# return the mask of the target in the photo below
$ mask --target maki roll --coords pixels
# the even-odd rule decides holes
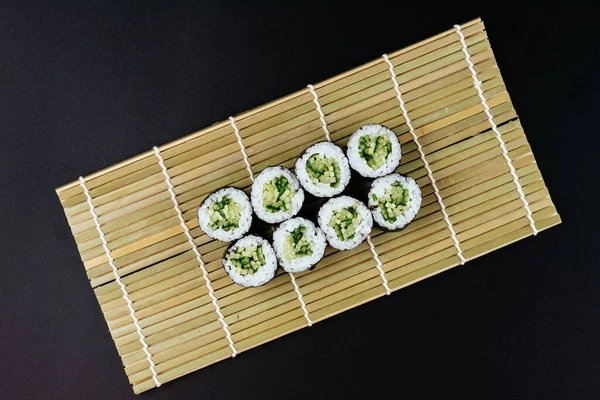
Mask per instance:
[[[277,262],[274,250],[267,240],[255,235],[248,235],[229,246],[225,252],[222,263],[229,277],[236,283],[244,287],[256,287],[264,284],[274,278],[277,267]]]
[[[225,242],[230,242],[240,238],[249,231],[252,221],[252,207],[247,195],[242,191],[238,189],[230,187],[226,187],[218,190],[209,195],[203,202],[200,207],[198,213],[199,227],[210,237]]]
[[[328,201],[321,207],[318,213],[318,221],[319,225],[324,232],[330,245],[335,248],[341,250],[348,250],[357,247],[366,237],[370,233],[373,221],[371,214],[368,209],[363,203],[356,199],[348,196],[339,196]]]
[[[304,189],[313,195],[319,197],[331,197],[341,193],[350,181],[350,170],[348,160],[341,149],[331,142],[320,142],[309,147],[298,159],[295,164],[295,170],[297,177]]]
[[[360,128],[351,135],[347,145],[347,154],[351,167],[363,177],[372,178],[380,177],[388,174],[392,172],[398,167],[401,157],[401,147],[396,135],[393,131],[379,124],[369,124]]]
[[[326,247],[326,240],[325,235],[321,229],[316,227],[314,223],[306,219],[300,217],[296,217],[282,223],[275,231],[273,235],[273,246],[280,264],[286,272],[301,272],[310,268],[319,262],[323,257]]]
[[[390,175],[376,179],[372,184],[368,196],[368,203],[376,223],[383,228],[389,230],[393,230],[402,229],[414,219],[420,208],[422,199],[420,189],[415,180],[409,177],[398,174],[392,174]]]
[[[304,192],[300,185],[298,180],[294,174],[286,168],[278,166],[265,168],[256,178],[252,186],[251,200],[254,211],[259,218],[268,223],[278,223],[290,218],[297,214],[302,206],[304,199]]]

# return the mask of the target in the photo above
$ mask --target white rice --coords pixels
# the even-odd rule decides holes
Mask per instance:
[[[339,196],[328,201],[321,207],[318,213],[318,221],[319,225],[324,232],[329,243],[333,247],[340,250],[350,250],[362,243],[371,230],[373,222],[372,216],[368,209],[363,203],[356,199],[349,196]],[[349,207],[357,205],[357,212],[362,216],[362,220],[355,230],[355,234],[353,238],[345,241],[341,240],[337,235],[336,230],[329,225],[333,212],[345,208]]]
[[[361,176],[371,178],[381,177],[393,172],[399,165],[401,158],[401,146],[395,133],[390,129],[384,126],[377,124],[369,124],[363,126],[353,133],[350,138],[347,145],[347,154],[349,161],[351,167],[358,172]],[[389,138],[392,147],[391,151],[388,155],[385,163],[375,170],[368,165],[366,160],[361,157],[359,148],[360,138],[366,135],[379,136],[383,134],[387,134]]]
[[[369,203],[369,207],[372,211],[373,217],[376,223],[384,229],[393,230],[402,229],[414,219],[420,208],[422,200],[420,188],[414,179],[396,173],[375,180],[372,184],[368,195]],[[378,200],[373,200],[373,194],[379,199],[384,196],[386,190],[396,181],[399,181],[402,187],[407,190],[409,197],[406,210],[403,215],[397,217],[396,221],[392,223],[387,221],[382,214]]]
[[[244,237],[228,247],[222,260],[223,265],[230,278],[236,283],[245,287],[255,287],[263,285],[274,278],[277,267],[277,260],[273,249],[269,242],[261,237],[253,235],[249,235]],[[238,272],[236,267],[231,261],[226,259],[225,255],[239,247],[246,247],[252,245],[256,245],[261,247],[263,255],[265,259],[265,265],[259,267],[257,271],[252,274],[242,275]]]
[[[350,177],[350,169],[348,160],[341,149],[331,142],[319,142],[309,147],[297,160],[295,164],[295,173],[303,188],[313,195],[319,197],[331,197],[341,193],[349,183]],[[324,157],[333,158],[337,161],[340,171],[339,183],[337,187],[331,187],[330,184],[318,183],[314,183],[311,179],[306,170],[306,164],[308,159],[315,154],[319,154]]]
[[[198,210],[198,215],[199,225],[203,232],[207,234],[211,238],[225,242],[230,242],[240,238],[249,231],[252,221],[252,207],[248,196],[242,191],[238,189],[230,187],[225,187],[214,192],[205,199]],[[228,196],[234,201],[240,205],[242,209],[238,227],[232,230],[226,231],[221,228],[214,230],[210,227],[209,207],[216,202],[219,202],[224,196]]]
[[[294,273],[304,271],[310,268],[319,262],[323,257],[326,247],[326,240],[325,235],[322,230],[311,221],[300,217],[296,217],[282,223],[273,234],[273,246],[280,264],[285,271]],[[285,256],[284,251],[285,243],[288,236],[291,232],[300,226],[306,227],[305,236],[312,244],[311,248],[312,254],[301,257],[302,258],[289,259]]]
[[[278,223],[290,218],[297,214],[300,210],[304,201],[304,192],[296,176],[289,169],[279,166],[265,168],[255,179],[252,187],[251,196],[251,200],[254,211],[260,219],[268,223]],[[292,199],[292,208],[289,210],[283,210],[276,212],[270,212],[264,207],[263,200],[263,186],[274,178],[284,176],[288,181],[294,192]]]

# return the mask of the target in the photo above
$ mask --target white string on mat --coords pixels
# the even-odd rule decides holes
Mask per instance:
[[[387,54],[383,54],[383,58],[388,65],[390,73],[401,109],[413,140],[415,143],[419,152],[433,189],[441,209],[444,219],[451,234],[451,237],[457,250],[457,254],[463,266],[466,261],[462,253],[461,247],[452,223],[450,220],[432,172],[424,152],[413,127],[404,103],[399,87],[393,65]]]
[[[246,164],[246,168],[249,174],[251,181],[254,182],[254,178],[250,163],[247,155],[245,149],[245,147],[241,139],[241,136],[238,129],[233,117],[229,117],[232,126],[236,135],[240,149],[242,153]],[[301,292],[297,283],[292,273],[288,273],[300,303],[309,327],[311,327],[313,323],[309,316],[309,314]]]
[[[484,109],[484,111],[492,128],[496,135],[513,179],[521,200],[526,210],[528,219],[534,235],[535,235],[539,232],[535,225],[530,206],[526,198],[521,185],[518,179],[518,176],[508,152],[506,145],[494,121],[482,89],[482,83],[477,77],[477,73],[474,68],[463,33],[459,25],[454,26],[462,44],[462,50],[465,55],[465,59],[471,72],[474,84]]]
[[[390,295],[391,293],[385,273],[382,267],[383,265],[379,258],[374,245],[371,240],[370,235],[367,235],[367,242],[370,248],[370,250],[376,263],[376,267],[378,270],[384,286],[387,295]],[[307,86],[309,88],[313,96],[313,101],[315,104],[321,120],[323,129],[325,131],[327,140],[330,142],[332,142],[329,131],[328,132],[327,124],[318,99],[318,96],[312,84]]]
[[[327,125],[324,114],[321,108],[320,104],[318,100],[318,96],[314,87],[312,84],[307,85],[313,97],[313,102],[315,103],[317,112],[319,113],[321,124],[322,122],[322,127],[325,132],[326,137],[328,141],[332,142],[330,135],[330,133],[327,127]]]
[[[209,278],[207,270],[187,225],[184,219],[178,204],[172,183],[163,159],[158,147],[153,147],[154,151],[157,158],[163,174],[176,212],[181,225],[195,255],[200,267],[211,299],[219,320],[224,330],[232,352],[232,357],[235,357],[238,353],[234,345],[228,326],[220,309]]]
[[[289,274],[292,283],[298,296],[298,298],[301,304],[301,307],[304,313],[305,318],[307,321],[309,327],[311,327],[313,323],[309,316],[309,312],[308,311],[299,287],[296,282],[294,275],[291,272],[287,274]]]
[[[254,177],[253,174],[247,153],[246,152],[245,147],[242,141],[237,125],[236,125],[234,117],[230,116],[229,119],[234,130],[241,151],[243,156],[246,167],[252,181],[254,181]]]
[[[145,354],[150,366],[152,377],[157,387],[161,387],[161,384],[157,377],[156,366],[149,351],[142,329],[136,316],[132,305],[132,301],[130,300],[125,286],[121,280],[116,267],[100,224],[93,204],[92,199],[83,177],[79,177],[79,181],[86,197],[89,208],[107,258],[109,264],[112,269],[115,279],[121,290],[122,296],[126,303],[129,310],[129,313],[138,334],[139,340],[142,345],[142,349]]]
[[[376,266],[380,274],[381,278],[383,281],[383,285],[386,291],[387,296],[388,295],[392,294],[391,293],[385,273],[382,267],[383,265],[379,258],[374,245],[372,242],[370,235],[367,235],[367,241],[371,251],[373,255],[373,257],[376,262]]]

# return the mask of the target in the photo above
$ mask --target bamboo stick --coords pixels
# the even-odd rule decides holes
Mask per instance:
[[[258,131],[262,129],[266,126],[264,123],[271,124],[283,121],[294,115],[302,114],[305,110],[304,106],[312,101],[312,97],[306,90],[300,90],[295,98],[289,101],[284,101],[278,104],[277,106],[268,108],[264,112],[259,112],[249,115],[245,113],[236,117],[236,124],[239,129],[247,129],[250,127],[255,127]]]
[[[313,303],[309,309],[309,311],[313,317],[315,322],[319,321],[330,315],[334,315],[349,308],[381,296],[385,294],[385,290],[378,280],[374,279],[364,282],[351,288],[347,291],[341,292],[328,298],[327,306],[322,306],[325,304],[317,303]],[[363,291],[366,287],[367,290]]]
[[[189,352],[185,352],[176,358],[163,362],[159,368],[161,368],[159,378],[162,382],[166,382],[179,376],[183,372],[179,372],[189,364],[196,365],[198,364],[203,365],[230,357],[230,349],[228,349],[226,341],[218,341],[204,347],[196,348]],[[144,387],[148,381],[144,380],[145,376],[145,371],[136,376],[132,376],[134,390],[139,387]],[[147,385],[153,385],[152,378]],[[193,347],[193,343],[190,343],[190,347]],[[190,362],[191,359],[195,361]]]
[[[214,149],[215,143],[223,143],[227,145],[232,143],[233,138],[232,134],[233,130],[229,123],[222,124],[220,123],[207,129],[200,135],[196,136],[192,135],[180,141],[178,145],[168,144],[159,148],[166,165],[169,169],[181,159],[181,155],[192,150],[205,149],[209,152],[210,150]],[[189,158],[186,154],[185,159]]]
[[[205,352],[213,348],[220,348],[221,346],[223,333],[217,329],[215,331],[206,335],[196,336],[191,331],[188,338],[182,338],[182,343],[184,346],[180,346],[177,348],[173,348],[168,351],[160,351],[158,346],[150,347],[149,350],[154,356],[153,358],[157,364],[157,372],[163,370],[168,362],[179,356],[182,351],[181,347],[185,349],[203,347]],[[141,352],[133,353],[123,358],[125,366],[132,372],[139,368],[136,364],[137,360],[142,359],[139,355]],[[143,376],[147,373],[147,369],[143,369],[140,374]],[[130,377],[135,383],[136,379],[136,374],[135,374]],[[163,346],[159,348],[169,349],[167,347]]]
[[[162,312],[179,306],[183,309],[187,310],[184,304],[189,303],[193,305],[202,306],[210,303],[210,297],[201,292],[203,291],[196,289],[203,286],[188,285],[189,291],[174,296],[158,304],[153,305],[144,309],[140,309],[136,310],[136,316],[140,322],[140,326],[145,327],[157,322],[163,321],[165,316]],[[110,332],[117,331],[118,329],[123,328],[120,332],[127,332],[129,328],[124,328],[132,322],[128,315],[125,317],[116,314],[106,317]]]
[[[461,238],[463,241],[463,247],[465,251],[470,250],[481,243],[484,243],[495,238],[512,231],[516,228],[526,227],[530,228],[529,221],[525,218],[526,214],[525,210],[521,207],[516,209],[500,219],[495,220],[491,220],[485,223],[479,225],[470,232],[463,232]],[[542,213],[537,215],[537,217],[551,217],[555,213],[549,206],[541,209]],[[538,202],[535,208],[545,205],[541,202]]]
[[[195,280],[201,280],[202,277],[200,272],[193,263],[191,260],[178,268],[180,272],[179,274],[162,280],[137,291],[128,291],[128,293],[130,300],[138,305],[141,300],[145,300],[150,298],[154,300],[168,289],[172,289],[182,284]],[[126,304],[122,297],[101,304],[101,309],[105,312],[112,309],[117,306],[125,306]]]
[[[188,251],[179,255],[156,264],[150,267],[138,272],[121,278],[122,283],[124,283],[128,289],[128,293],[147,287],[164,277],[169,276],[168,274],[176,274],[180,272],[177,268],[185,267],[186,263],[194,258],[193,252]],[[94,292],[102,305],[104,297],[114,298],[110,293],[117,293],[117,298],[120,291],[119,285],[115,282],[112,282],[94,289]]]
[[[501,237],[483,244],[470,250],[466,255],[469,258],[486,254],[500,247],[502,247],[512,243],[518,240],[531,235],[531,228],[527,226],[509,233]],[[552,218],[547,222],[550,224],[540,224],[538,229],[543,230],[559,222],[559,218]]]
[[[127,185],[110,192],[94,197],[94,204],[96,207],[101,206],[113,200],[119,199],[124,196],[133,194],[138,192],[138,188],[142,189],[146,188],[151,189],[157,184],[162,182],[160,174],[156,173],[139,180],[133,184]],[[64,202],[63,205],[67,217],[72,217],[77,214],[86,213],[85,217],[89,217],[89,206],[87,205],[87,201],[83,201],[72,206],[67,206]],[[146,197],[147,193],[143,193],[140,198]]]
[[[230,331],[233,333],[237,333],[262,323],[270,321],[277,320],[279,316],[289,312],[298,310],[298,301],[296,297],[292,301],[270,308],[269,310],[251,315],[248,311],[251,309],[244,310],[247,312],[240,315],[247,318],[241,318],[234,324],[230,324]],[[231,321],[234,318],[230,318]]]
[[[200,296],[195,292],[196,297],[188,296],[179,296],[185,298],[185,301],[175,302],[175,298],[170,299],[166,309],[163,304],[161,310],[155,310],[159,307],[155,307],[154,314],[145,316],[139,324],[145,329],[154,329],[159,330],[169,325],[171,320],[194,310],[202,315],[208,310],[214,310],[214,306],[212,305],[208,296]],[[132,324],[123,323],[122,319],[111,324],[111,334],[114,339],[127,335],[136,329]]]
[[[416,270],[413,268],[407,268],[406,273],[390,280],[389,283],[390,288],[395,291],[427,278],[454,267],[461,264],[458,257],[452,256],[448,258],[422,267]]]
[[[271,322],[266,325],[266,331],[264,324],[248,329],[242,332],[244,334],[236,334],[234,337],[240,351],[245,351],[249,349],[279,336],[306,326],[306,321],[301,309],[297,309],[284,315],[285,316],[276,322],[286,321],[283,325],[276,326]]]
[[[189,249],[189,243],[183,241],[170,247],[164,245],[165,249],[149,256],[138,260],[130,264],[122,266],[117,265],[120,274],[125,275],[129,274],[184,252]],[[107,272],[107,264],[103,264],[93,270],[86,271],[89,278],[93,287],[96,287],[114,280],[114,276]]]
[[[103,184],[112,182],[127,175],[131,175],[146,168],[151,165],[153,165],[151,152],[146,152],[121,163],[107,168],[94,174],[86,176],[86,185],[90,191]],[[57,193],[63,201],[69,198],[82,196],[83,192],[77,180],[57,189]]]
[[[195,360],[180,366],[176,369],[171,370],[164,374],[160,375],[161,381],[166,383],[188,373],[192,372],[205,366],[229,357],[229,348],[221,348],[218,353],[213,353],[208,356],[195,358],[196,353],[190,353],[186,355],[186,358],[193,359]],[[139,394],[152,388],[155,386],[154,382],[150,379],[133,386],[134,393]]]
[[[238,287],[236,292],[226,297],[222,297],[220,303],[222,307],[222,311],[223,315],[228,316],[244,309],[244,307],[261,304],[267,300],[295,292],[289,281],[289,276],[281,275],[273,279],[275,279],[274,285],[270,287],[253,288],[249,291],[243,290]],[[218,290],[216,294],[220,294]]]
[[[188,310],[178,314],[173,314],[159,323],[145,327],[141,330],[145,336],[155,336],[168,330],[171,335],[177,334],[177,330],[181,330],[180,326],[191,321],[195,321],[199,326],[210,321],[216,320],[213,303],[208,303],[201,306],[193,307]],[[121,328],[111,332],[117,346],[122,346],[135,341],[139,342],[135,336],[136,332],[134,329],[127,329]]]
[[[125,229],[109,234],[110,238],[107,238],[111,248],[118,249],[126,254],[121,248],[127,245],[130,245],[138,241],[146,240],[150,237],[159,238],[160,232],[170,229],[174,229],[173,227],[176,223],[176,215],[174,210],[167,210],[145,220],[137,224],[133,224]],[[82,256],[85,256],[87,251],[100,245],[102,243],[98,238],[84,243],[78,247]]]
[[[204,288],[205,286],[203,280],[196,277],[178,286],[166,290],[147,299],[137,301],[134,305],[135,311],[141,314],[144,309],[163,302],[165,300],[171,299],[174,295],[187,292],[192,290],[196,291],[200,295],[204,294]],[[104,313],[106,319],[110,322],[124,316],[129,315],[129,310],[125,307],[119,307],[114,309],[109,310]]]
[[[430,154],[441,148],[447,147],[464,139],[472,136],[489,128],[489,122],[483,113],[479,113],[464,119],[447,127],[440,129],[421,138],[420,141],[429,143],[423,145],[423,150],[426,154]],[[494,120],[497,125],[501,125],[515,118],[516,114],[511,108],[511,103],[505,103],[491,109],[491,113],[494,117]]]

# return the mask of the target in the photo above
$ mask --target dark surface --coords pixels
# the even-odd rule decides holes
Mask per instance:
[[[438,7],[425,0],[414,9],[400,1],[386,5],[370,0],[357,7],[345,2],[289,5],[241,2],[234,4],[163,5],[143,2],[125,7],[119,1],[46,6],[41,2],[0,4],[0,199],[1,203],[0,336],[0,399],[135,399],[88,281],[54,188],[203,127],[329,77],[479,16],[484,19],[499,65],[563,224],[418,284],[175,381],[140,396],[153,399],[316,398],[368,397],[421,398],[457,395],[482,399],[597,399],[600,394],[600,324],[598,210],[598,151],[599,93],[597,24],[585,21],[592,13],[569,4],[574,10],[495,1],[495,8],[455,1]]]

